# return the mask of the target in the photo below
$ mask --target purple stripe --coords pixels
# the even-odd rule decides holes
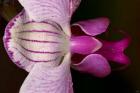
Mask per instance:
[[[34,21],[28,21],[24,23],[24,25],[27,24],[34,23],[38,23]]]
[[[41,60],[43,61],[39,60],[35,60],[31,59],[26,56],[16,48],[15,48],[20,54],[28,60],[34,62],[49,62],[54,61],[58,59],[58,57],[54,58],[56,59],[46,60]]]
[[[24,25],[26,24],[37,23],[39,24],[40,23],[52,25],[54,27],[59,30],[61,29],[62,30],[61,26],[60,26],[55,22],[50,21],[48,20],[40,22],[36,22],[32,20],[31,21],[25,22]]]
[[[41,31],[37,30],[30,30],[26,31],[22,31],[17,33],[24,33],[29,32],[29,33],[33,32],[44,33],[49,33],[57,35],[62,35],[59,33],[50,31],[42,30]]]
[[[23,49],[29,52],[36,53],[48,54],[46,53],[50,54],[54,54],[61,53],[61,51],[50,52],[42,51],[44,52],[40,51],[35,51],[27,49],[21,45],[19,44]]]
[[[45,41],[33,40],[21,38],[17,38],[24,41],[34,42],[43,43],[52,43],[57,44],[61,42],[51,41]]]

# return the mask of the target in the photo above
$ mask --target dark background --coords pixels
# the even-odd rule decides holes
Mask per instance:
[[[110,29],[108,30],[112,31],[115,28],[120,28],[131,35],[132,39],[131,45],[129,47],[126,51],[127,54],[130,58],[132,63],[127,69],[120,71],[116,71],[112,72],[112,74],[105,78],[100,79],[86,74],[82,74],[76,71],[72,70],[73,81],[74,85],[74,89],[75,93],[140,93],[140,49],[139,51],[140,43],[140,14],[140,0],[82,0],[82,2],[79,8],[76,12],[73,17],[72,22],[75,22],[80,20],[87,19],[95,18],[104,16],[108,17],[111,21]],[[13,64],[7,55],[5,50],[3,47],[3,43],[2,41],[3,31],[1,27],[0,32],[0,93],[18,93],[18,91],[21,85],[27,74],[26,72],[20,69]],[[0,26],[6,24],[6,20],[5,23],[3,20],[3,23],[0,23]],[[114,33],[113,35],[115,37],[116,37]]]

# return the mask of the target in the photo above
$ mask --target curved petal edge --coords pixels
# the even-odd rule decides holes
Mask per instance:
[[[91,54],[89,55],[83,59],[80,63],[74,64],[72,64],[72,67],[77,70],[82,72],[91,74],[97,77],[104,77],[110,74],[111,70],[110,66],[107,60],[102,56],[98,54]]]
[[[96,19],[83,21],[79,21],[79,22],[73,24],[72,26],[79,26],[82,30],[84,32],[88,35],[95,36],[100,34],[106,31],[107,28],[109,24],[110,23],[108,18],[98,18]]]

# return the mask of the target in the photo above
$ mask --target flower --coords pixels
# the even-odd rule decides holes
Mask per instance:
[[[70,25],[71,16],[76,9],[80,3],[80,0],[18,0],[24,8],[19,14],[10,21],[6,28],[4,37],[3,39],[5,48],[9,56],[14,63],[21,68],[26,70],[29,74],[22,85],[19,93],[73,93],[71,73],[70,72],[70,65],[75,69],[80,71],[89,73],[98,77],[105,77],[110,73],[111,69],[107,60],[111,60],[123,64],[128,64],[128,59],[123,53],[124,49],[128,46],[129,41],[128,37],[120,41],[112,42],[97,39],[96,36],[106,31],[110,21],[106,18],[101,18],[93,20],[81,21],[76,23],[71,26]]]

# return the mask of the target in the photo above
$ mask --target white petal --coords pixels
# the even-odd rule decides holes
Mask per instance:
[[[23,7],[24,7],[27,14],[32,19],[36,21],[47,21],[47,20],[55,22],[61,26],[64,31],[67,30],[68,30],[71,17],[71,16],[76,9],[80,3],[81,0],[19,0],[19,1]],[[68,32],[66,33],[71,33],[69,32]]]
[[[60,65],[48,67],[48,63],[39,63],[35,64],[34,68],[31,71],[24,82],[20,90],[20,93],[73,93],[72,85],[72,81],[70,71],[70,53],[68,53],[64,58],[63,62]]]

